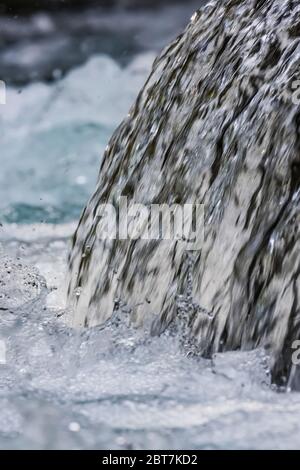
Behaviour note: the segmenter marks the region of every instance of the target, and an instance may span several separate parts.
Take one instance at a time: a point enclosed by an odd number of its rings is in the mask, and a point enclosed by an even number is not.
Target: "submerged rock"
[[[299,249],[300,155],[300,94],[297,90],[300,76],[300,7],[298,1],[266,0],[227,0],[223,2],[214,1],[196,13],[185,31],[155,61],[152,73],[127,117],[113,136],[105,153],[97,188],[84,211],[74,238],[70,262],[71,279],[69,293],[76,300],[75,323],[89,325],[100,323],[112,314],[117,297],[132,307],[136,324],[154,314],[152,333],[160,333],[177,318],[185,317],[185,331],[199,352],[206,355],[219,350],[249,349],[262,346],[271,351],[273,359],[273,380],[285,384],[291,368],[292,343],[299,335],[299,291],[300,253]],[[104,241],[97,239],[97,207],[110,201],[117,205],[121,195],[136,203],[151,204],[198,202],[205,205],[205,241],[201,250],[188,257],[176,242],[138,241],[122,240]],[[177,300],[178,295],[185,296],[188,289],[187,306],[182,310]],[[197,302],[212,314],[207,315]]]

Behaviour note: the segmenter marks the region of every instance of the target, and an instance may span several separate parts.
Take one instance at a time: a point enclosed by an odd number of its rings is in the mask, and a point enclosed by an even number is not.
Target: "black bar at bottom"
[[[287,452],[277,451],[253,451],[249,450],[241,451],[217,451],[213,450],[209,451],[189,450],[150,451],[120,450],[116,451],[112,450],[74,451],[24,451],[0,451],[0,458],[2,469],[7,461],[10,465],[16,463],[24,465],[28,462],[41,464],[62,463],[79,465],[83,465],[85,469],[91,469],[100,467],[105,468],[109,466],[118,466],[135,469],[145,465],[152,466],[164,465],[165,466],[175,465],[184,467],[189,466],[195,468],[206,464],[217,463],[223,466],[231,462],[250,465],[259,462],[260,466],[265,461],[269,465],[272,463],[281,464],[286,466],[289,460],[298,459],[299,455],[298,451],[291,451]]]

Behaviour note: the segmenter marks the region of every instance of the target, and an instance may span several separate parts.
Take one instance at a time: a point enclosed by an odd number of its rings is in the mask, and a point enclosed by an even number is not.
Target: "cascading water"
[[[272,354],[273,378],[284,384],[290,372],[292,344],[299,334],[299,218],[300,178],[299,101],[293,87],[299,78],[300,54],[299,3],[295,1],[263,0],[228,0],[224,2],[214,1],[196,13],[185,31],[156,60],[151,74],[131,111],[113,136],[105,153],[96,190],[85,209],[74,237],[70,263],[71,278],[69,293],[72,298],[76,292],[75,324],[91,326],[102,322],[112,314],[116,299],[120,299],[132,308],[134,321],[140,323],[149,318],[154,318],[152,330],[153,334],[162,332],[178,314],[177,295],[183,295],[188,271],[192,271],[192,297],[203,309],[188,309],[189,336],[198,342],[198,352],[208,354],[220,350],[248,349],[265,346]],[[110,202],[117,205],[121,196],[145,205],[196,202],[205,204],[205,241],[201,250],[193,253],[192,266],[176,242],[168,244],[141,240],[101,240],[97,235],[98,205]],[[207,316],[203,308],[212,314]]]

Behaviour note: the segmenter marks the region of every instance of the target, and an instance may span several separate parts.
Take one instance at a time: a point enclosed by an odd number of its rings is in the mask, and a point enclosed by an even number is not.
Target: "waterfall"
[[[155,59],[151,74],[127,116],[112,137],[105,152],[96,189],[83,212],[74,237],[69,261],[70,273],[69,295],[74,307],[74,325],[94,326],[108,319],[120,303],[130,308],[132,321],[137,327],[150,320],[152,334],[159,334],[174,324],[194,351],[206,355],[219,351],[265,347],[272,354],[273,380],[285,384],[290,374],[293,342],[299,337],[300,245],[299,241],[300,199],[300,6],[298,1],[266,0],[227,0],[212,2],[195,13],[185,31]],[[98,207],[108,203],[117,207],[121,197],[127,197],[130,203],[142,204],[147,207],[152,204],[203,204],[205,213],[204,225],[205,237],[200,249],[187,252],[177,240],[101,239],[97,234],[100,221]]]

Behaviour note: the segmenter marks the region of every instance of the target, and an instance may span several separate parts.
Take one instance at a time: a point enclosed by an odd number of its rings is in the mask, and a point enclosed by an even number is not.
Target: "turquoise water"
[[[150,69],[154,54],[148,54],[136,58],[127,68],[122,68],[112,59],[106,56],[99,56],[92,58],[84,65],[72,71],[62,80],[52,84],[32,84],[22,89],[7,88],[7,104],[0,107],[1,146],[0,161],[0,222],[5,223],[30,224],[35,223],[59,223],[78,219],[81,211],[96,184],[97,175],[103,152],[112,133],[122,119],[126,115]]]

